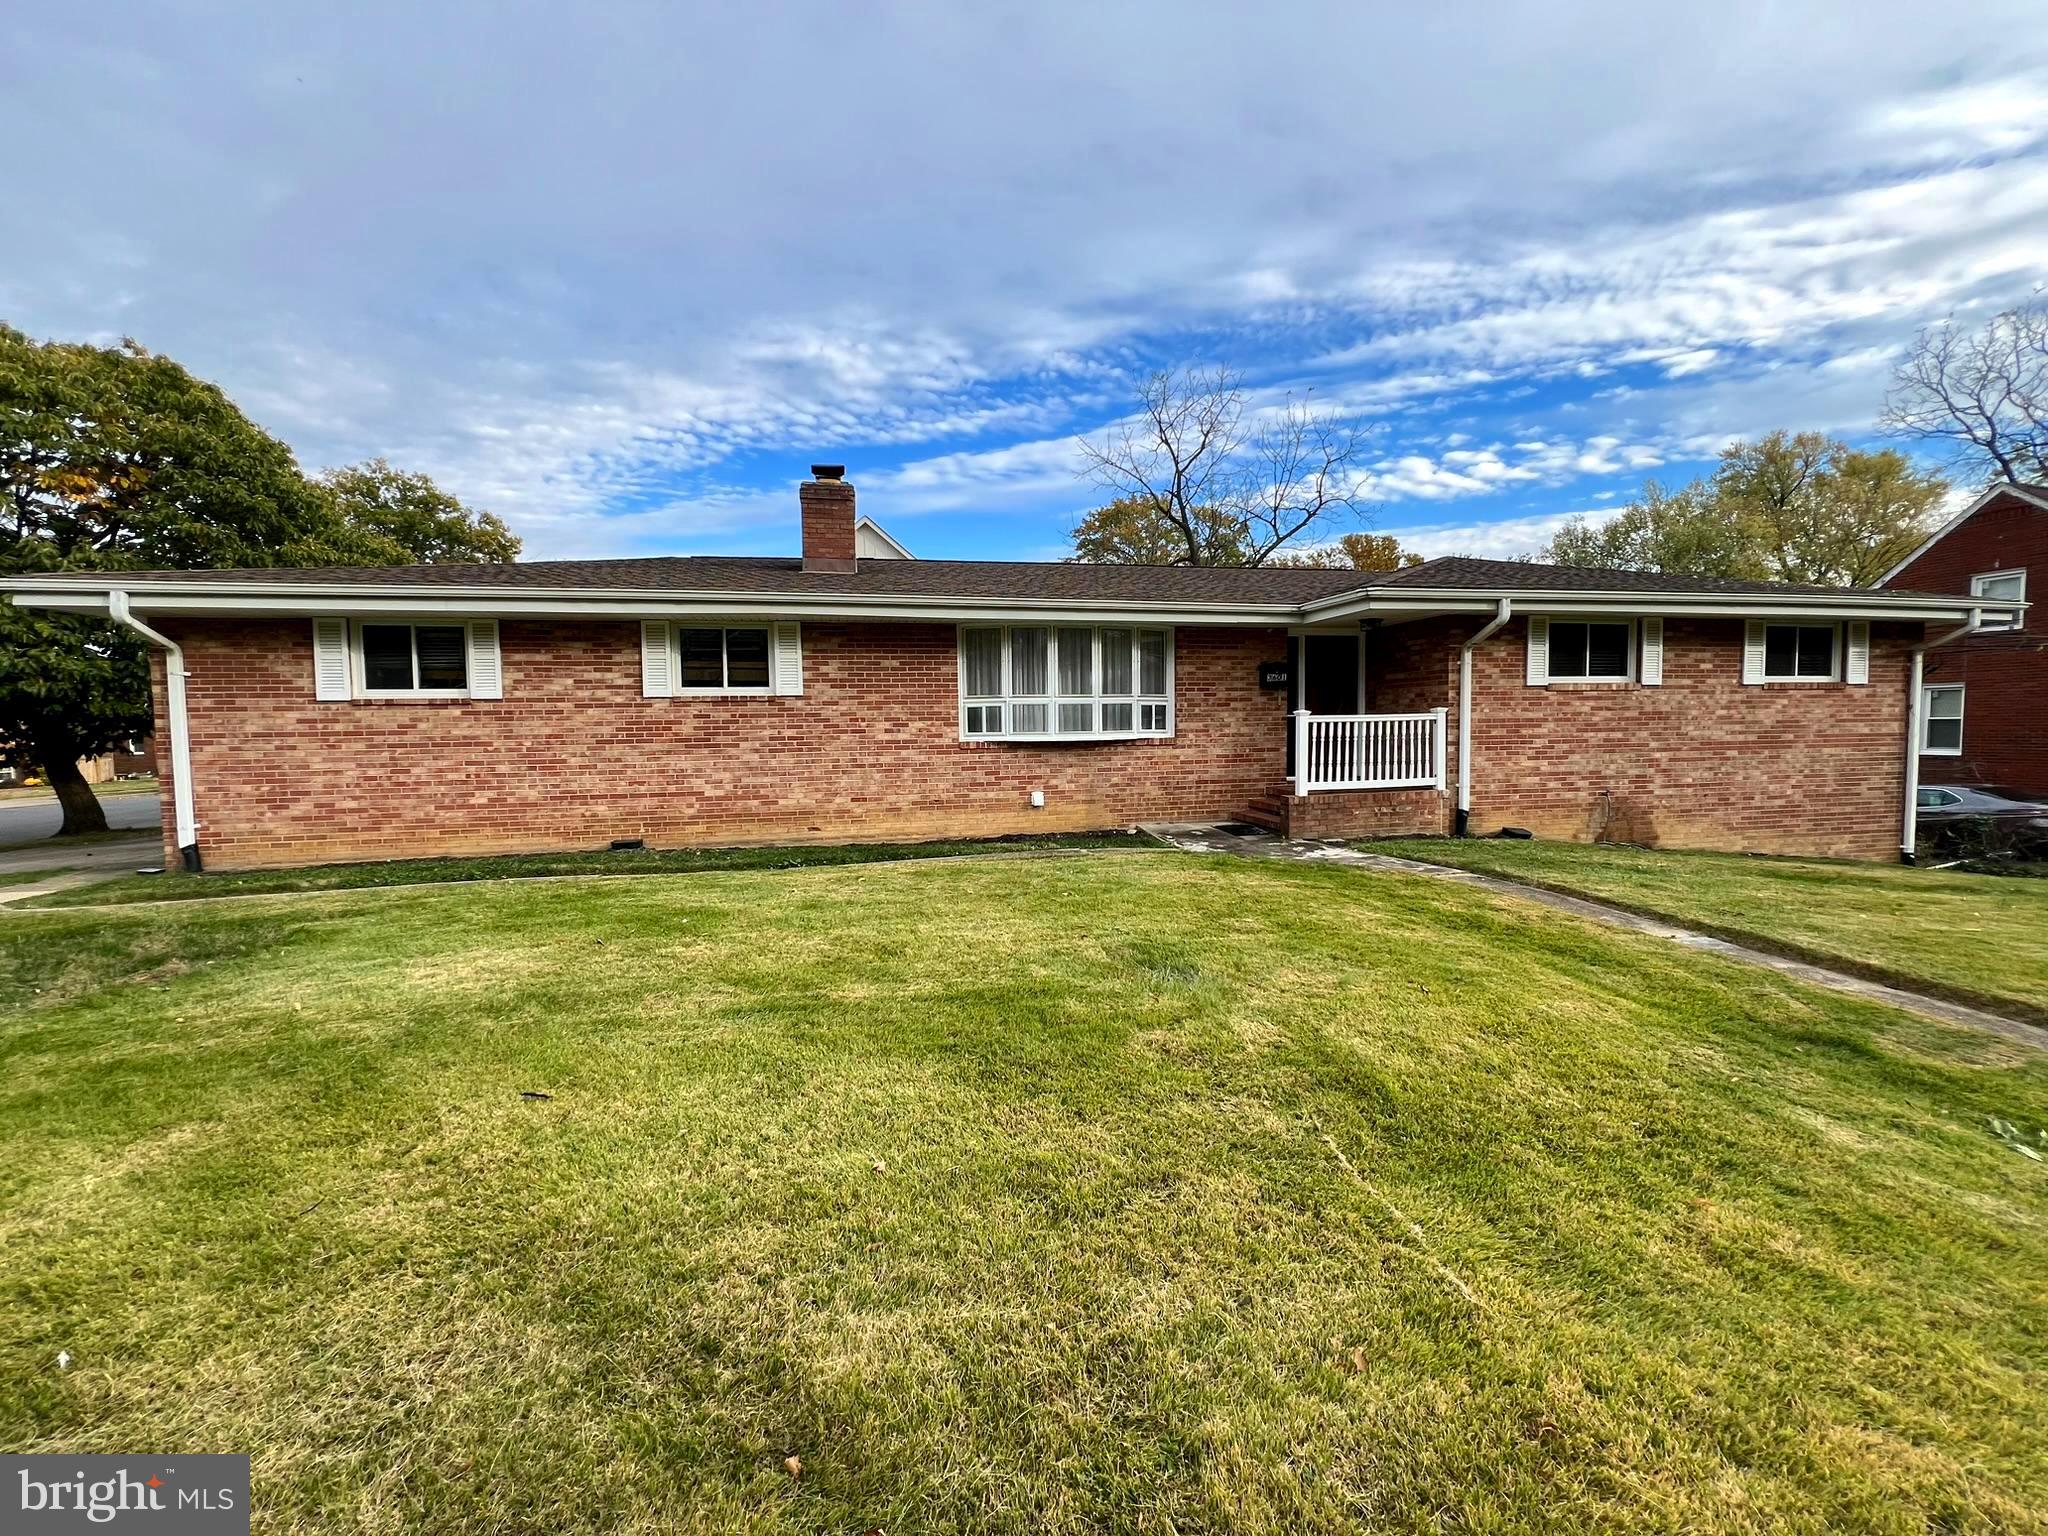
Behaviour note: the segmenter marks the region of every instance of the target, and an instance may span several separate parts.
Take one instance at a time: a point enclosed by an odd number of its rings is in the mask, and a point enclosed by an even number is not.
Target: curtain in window
[[[1020,696],[1044,695],[1050,692],[1048,666],[1048,630],[1036,627],[1020,628],[1011,630],[1011,693]]]
[[[966,630],[964,639],[965,651],[965,691],[970,698],[1000,697],[1003,692],[1003,631],[995,628]]]
[[[1084,628],[1064,628],[1059,631],[1058,666],[1060,695],[1091,694],[1094,690],[1093,677],[1094,671],[1092,651],[1094,631]]]
[[[1106,695],[1127,695],[1131,693],[1133,677],[1131,631],[1123,629],[1105,629],[1100,632],[1101,648],[1101,692]]]
[[[1138,670],[1139,692],[1146,695],[1164,695],[1166,691],[1167,640],[1164,631],[1141,631],[1138,642]]]

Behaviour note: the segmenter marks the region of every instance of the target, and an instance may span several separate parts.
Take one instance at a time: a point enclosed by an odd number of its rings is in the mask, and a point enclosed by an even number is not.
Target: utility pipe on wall
[[[201,867],[194,806],[185,683],[187,678],[181,646],[132,615],[127,592],[116,590],[108,593],[108,611],[114,620],[165,652],[165,661],[176,840],[185,869],[196,872]]]
[[[1476,646],[1491,636],[1507,623],[1512,613],[1511,599],[1500,598],[1494,618],[1463,643],[1460,650],[1458,707],[1459,751],[1455,832],[1458,837],[1467,836],[1470,808],[1471,764],[1471,741],[1472,652]]]
[[[1916,861],[1918,796],[1920,777],[1920,759],[1925,727],[1924,674],[1924,656],[1926,652],[1979,632],[1985,620],[1982,609],[1973,610],[1968,624],[1933,640],[1911,647],[1910,654],[1909,706],[1901,851],[1901,863],[1911,865]]]

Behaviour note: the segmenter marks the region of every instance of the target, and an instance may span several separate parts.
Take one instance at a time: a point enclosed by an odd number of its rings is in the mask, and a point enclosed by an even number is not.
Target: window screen
[[[1631,624],[1573,622],[1552,620],[1549,626],[1547,677],[1556,680],[1620,680],[1630,677]]]

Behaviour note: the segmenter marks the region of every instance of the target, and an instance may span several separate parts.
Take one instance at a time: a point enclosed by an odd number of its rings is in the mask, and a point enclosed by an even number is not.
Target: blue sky
[[[865,510],[925,557],[1053,558],[1095,493],[1078,477],[1074,438],[1114,422],[1153,367],[1225,362],[1265,401],[1304,390],[1372,425],[1367,490],[1377,525],[1432,553],[1531,550],[1567,512],[1616,508],[1649,476],[1687,478],[1728,438],[1784,426],[1869,435],[1895,355],[1926,322],[1984,317],[2048,281],[2048,10],[2035,3],[1652,6],[1073,5],[923,6],[49,4],[31,0],[0,19],[0,141],[10,145],[0,316],[38,335],[143,341],[217,381],[312,468],[383,454],[508,517],[534,557],[794,550],[796,481],[812,460],[846,461]]]

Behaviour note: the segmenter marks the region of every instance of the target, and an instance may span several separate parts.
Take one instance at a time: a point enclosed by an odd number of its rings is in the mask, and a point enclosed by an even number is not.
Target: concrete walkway
[[[75,842],[50,839],[16,848],[0,849],[0,875],[35,874],[38,878],[17,883],[0,883],[0,905],[79,885],[115,878],[163,862],[162,839],[156,834],[110,838],[104,840]]]
[[[1180,850],[1319,864],[1332,864],[1443,879],[1750,964],[1838,992],[1994,1034],[2037,1049],[2048,1050],[2048,1030],[1954,1002],[1878,983],[1827,967],[1768,953],[1688,928],[1586,898],[1558,893],[1496,876],[1354,849],[1340,843],[1294,840],[1244,823],[1180,824],[1147,824],[1140,829]]]

